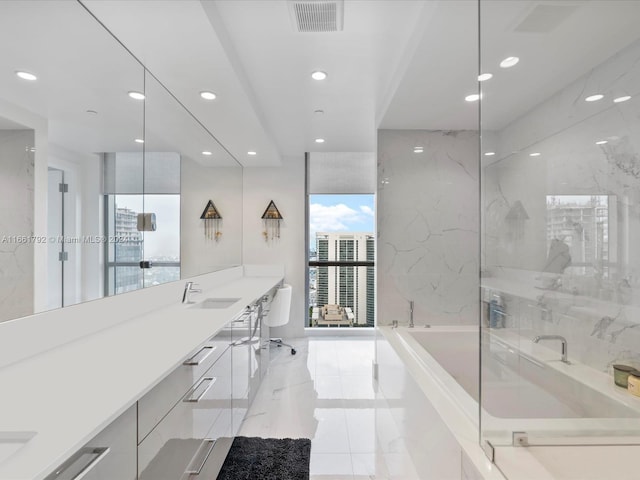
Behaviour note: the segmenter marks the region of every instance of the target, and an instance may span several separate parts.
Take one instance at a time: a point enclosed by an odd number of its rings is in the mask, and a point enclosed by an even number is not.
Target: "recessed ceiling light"
[[[492,78],[494,76],[490,73],[485,73],[478,76],[478,81],[482,82],[488,80]]]
[[[608,143],[608,141],[606,140],[600,140],[602,141],[598,141],[597,140],[596,145],[603,145]]]
[[[29,72],[23,71],[15,71],[16,75],[24,80],[33,81],[37,80],[37,76]]]
[[[143,93],[135,91],[129,91],[128,94],[131,98],[138,100],[143,100],[145,99],[145,95]]]
[[[585,101],[590,102],[592,102],[600,100],[605,96],[601,94],[595,94],[585,98]]]
[[[208,151],[202,151],[202,155],[209,156],[213,155],[212,154],[212,152]]]
[[[424,152],[424,148],[422,147],[414,147],[414,153],[422,153]]]
[[[248,151],[247,154],[250,155],[254,156],[257,155],[257,152],[253,151]]]
[[[615,98],[613,101],[615,103],[619,103],[624,102],[632,98],[631,97],[631,96],[626,95],[628,96],[623,96]]]
[[[314,71],[313,73],[312,71],[311,77],[315,80],[323,80],[327,78],[327,73],[322,71]]]
[[[208,91],[204,91],[200,92],[200,94],[201,97],[206,100],[212,100],[216,99],[216,94],[212,92]]]
[[[514,56],[510,56],[501,61],[499,65],[500,65],[501,68],[509,68],[514,66],[519,62],[519,58]]]
[[[542,154],[538,152],[532,152],[534,153],[530,153],[529,156],[534,157],[540,156]]]
[[[495,154],[496,153],[491,151],[489,152],[485,152],[484,155],[487,156],[494,156]]]
[[[326,141],[322,138],[316,138],[315,141],[317,143],[323,143]]]
[[[468,95],[465,97],[465,101],[470,102],[478,101],[481,97],[479,94],[470,94],[472,95]]]
[[[313,112],[317,115],[322,115],[324,114],[324,110],[318,109]]]
[[[143,144],[144,142],[144,140],[139,138],[136,138],[135,141],[137,143]]]

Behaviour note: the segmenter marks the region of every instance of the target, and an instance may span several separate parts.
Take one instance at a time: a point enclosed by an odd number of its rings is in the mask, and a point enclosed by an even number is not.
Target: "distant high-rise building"
[[[316,277],[316,292],[317,306],[321,307],[325,305],[337,305],[350,308],[354,316],[354,324],[373,326],[375,311],[375,289],[374,267],[367,267],[339,266],[337,267],[318,267]],[[318,261],[374,261],[375,239],[372,233],[353,232],[337,233],[316,232],[316,248]]]
[[[115,235],[117,239],[114,246],[115,252],[115,261],[120,262],[131,262],[135,263],[140,262],[143,258],[142,250],[143,246],[143,238],[141,233],[137,229],[137,212],[126,208],[116,208],[115,213]],[[142,287],[143,280],[140,267],[136,266],[126,266],[116,267],[118,271],[115,277],[115,289],[116,293],[121,293],[138,289]]]

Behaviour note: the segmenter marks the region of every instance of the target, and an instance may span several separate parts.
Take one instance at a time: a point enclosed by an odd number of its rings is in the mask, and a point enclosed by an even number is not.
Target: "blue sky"
[[[309,201],[310,241],[311,246],[315,246],[315,233],[319,231],[324,232],[374,232],[375,219],[374,204],[374,195],[357,195],[310,195]]]

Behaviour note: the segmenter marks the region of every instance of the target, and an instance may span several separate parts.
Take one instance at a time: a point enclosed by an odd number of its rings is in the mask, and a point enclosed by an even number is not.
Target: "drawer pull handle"
[[[45,478],[45,480],[53,480],[65,478],[73,480],[79,480],[83,478],[110,452],[110,448],[106,447],[101,447],[97,448],[91,447],[84,447],[77,452],[70,458],[62,464],[52,473]],[[79,465],[75,465],[80,459],[89,455],[89,458],[84,460],[87,463],[83,466]]]
[[[215,377],[203,377],[189,392],[183,402],[191,402],[195,403],[199,402],[206,393],[211,387],[215,383],[216,379]],[[196,393],[205,382],[208,382],[206,386],[202,390],[200,394],[196,396]]]
[[[192,459],[189,464],[188,469],[184,472],[187,474],[196,476],[200,474],[215,446],[216,440],[212,439],[205,439]],[[195,464],[199,464],[196,468],[192,468]],[[202,457],[199,462],[198,457]]]
[[[216,348],[215,346],[204,346],[197,352],[194,355],[183,362],[183,365],[188,366],[197,366],[201,364]],[[198,357],[202,354],[203,354],[199,359]]]

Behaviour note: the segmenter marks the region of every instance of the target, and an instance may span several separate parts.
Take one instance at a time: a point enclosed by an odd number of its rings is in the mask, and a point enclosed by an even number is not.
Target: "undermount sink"
[[[207,298],[198,303],[197,303],[189,308],[212,309],[222,309],[227,308],[233,305],[238,302],[241,298]]]
[[[26,444],[38,433],[34,431],[0,431],[0,464],[2,463],[10,457]]]

